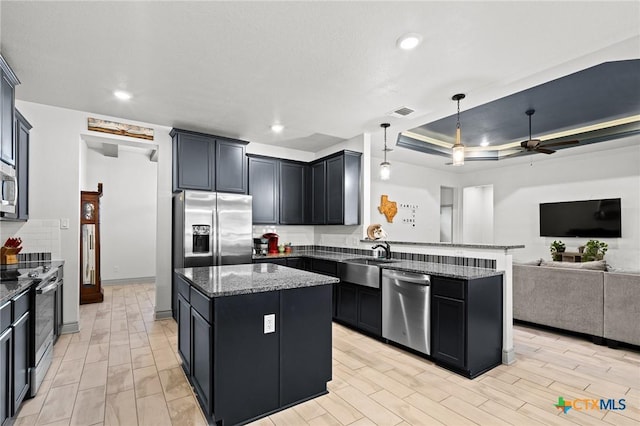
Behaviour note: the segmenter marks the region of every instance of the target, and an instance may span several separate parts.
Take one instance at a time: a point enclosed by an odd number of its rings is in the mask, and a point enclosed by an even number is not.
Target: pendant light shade
[[[465,149],[464,145],[461,142],[460,110],[460,100],[465,98],[465,94],[456,94],[451,99],[457,102],[457,117],[456,134],[456,138],[455,143],[452,148],[452,164],[455,166],[459,166],[464,165]]]
[[[387,160],[387,152],[392,151],[392,149],[387,148],[387,129],[391,125],[388,123],[383,123],[379,126],[384,128],[384,150],[383,148],[384,156],[384,161],[380,165],[380,180],[389,180],[391,172],[391,164]]]

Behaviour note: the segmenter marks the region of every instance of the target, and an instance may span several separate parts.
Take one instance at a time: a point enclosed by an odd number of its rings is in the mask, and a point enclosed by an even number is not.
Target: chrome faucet
[[[391,259],[391,249],[389,243],[385,241],[384,244],[380,243],[372,247],[373,251],[374,250],[378,248],[383,248],[385,251],[385,259]]]

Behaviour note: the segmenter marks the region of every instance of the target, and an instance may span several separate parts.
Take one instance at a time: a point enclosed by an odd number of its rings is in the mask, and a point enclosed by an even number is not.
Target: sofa
[[[534,264],[513,264],[513,315],[514,319],[590,335],[599,343],[605,338],[608,344],[614,346],[619,342],[640,346],[640,275],[605,271],[605,261],[598,261],[574,264],[565,262],[542,262],[539,267]]]

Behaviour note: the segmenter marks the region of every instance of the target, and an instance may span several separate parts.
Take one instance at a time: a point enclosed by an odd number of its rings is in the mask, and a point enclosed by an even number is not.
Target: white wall
[[[101,258],[101,277],[103,281],[155,277],[156,271],[156,223],[157,201],[157,163],[151,161],[144,151],[133,148],[120,147],[118,157],[108,157],[93,149],[88,150],[84,167],[87,176],[80,188],[85,191],[96,191],[98,183],[103,183],[103,195],[100,202]]]
[[[494,237],[493,185],[483,185],[463,188],[462,217],[463,242],[470,244],[492,244]]]
[[[78,302],[79,298],[78,281],[79,261],[79,211],[81,168],[81,134],[105,135],[87,131],[87,120],[89,116],[155,128],[154,144],[158,144],[159,154],[157,190],[158,204],[157,220],[156,285],[156,313],[170,311],[171,260],[171,139],[168,134],[170,129],[166,127],[44,105],[16,100],[17,107],[32,125],[30,144],[30,221],[70,219],[69,229],[61,230],[59,234],[60,254],[65,263],[64,322],[71,328],[77,324],[79,316]]]
[[[550,261],[549,246],[555,238],[539,237],[539,203],[607,198],[622,198],[622,238],[600,239],[610,246],[605,258],[614,267],[640,271],[640,153],[639,136],[632,136],[634,145],[588,153],[559,157],[533,157],[531,164],[523,163],[462,175],[463,186],[493,184],[494,192],[494,240],[496,244],[503,243],[525,244],[526,249],[515,251],[514,260],[529,260],[542,257]],[[577,247],[585,243],[588,238],[563,238],[568,251],[577,251]]]
[[[440,186],[446,186],[453,187],[457,186],[458,176],[452,173],[444,172],[388,159],[392,166],[391,177],[387,182],[379,179],[378,166],[382,158],[373,157],[371,161],[372,177],[370,210],[372,223],[380,223],[388,235],[388,240],[415,242],[437,242],[440,238]],[[384,215],[378,211],[382,194],[388,195],[390,200],[398,203],[398,212],[392,223],[388,223]]]

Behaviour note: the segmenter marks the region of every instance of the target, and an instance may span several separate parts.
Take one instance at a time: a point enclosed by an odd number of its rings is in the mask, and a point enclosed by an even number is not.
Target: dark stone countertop
[[[38,281],[38,277],[28,277],[27,274],[34,269],[44,266],[48,266],[52,268],[56,268],[64,265],[64,261],[56,261],[46,260],[48,261],[24,262],[12,265],[0,265],[0,304],[11,298]]]
[[[175,272],[184,277],[198,289],[211,298],[236,295],[256,293],[322,285],[337,283],[339,279],[332,277],[268,263],[261,264],[249,264],[214,266],[176,269]]]
[[[395,259],[390,259],[391,262],[380,265],[381,268],[413,272],[452,278],[463,279],[472,279],[500,275],[504,272],[491,269],[449,264]],[[254,260],[260,260],[275,259],[291,257],[305,257],[344,262],[354,259],[369,258],[375,257],[346,253],[312,250],[300,250],[289,254],[268,255],[264,256],[258,255],[253,256]]]
[[[390,244],[419,246],[432,247],[457,248],[466,249],[503,250],[520,249],[525,247],[525,245],[519,244],[512,245],[502,244],[474,244],[435,242],[417,242],[376,240],[362,239],[361,242],[370,243],[382,243],[386,241]]]

